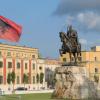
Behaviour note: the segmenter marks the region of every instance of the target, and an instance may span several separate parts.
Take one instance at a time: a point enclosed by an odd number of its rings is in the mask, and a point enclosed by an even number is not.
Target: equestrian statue
[[[62,44],[60,51],[59,49],[61,57],[63,54],[69,53],[70,61],[71,64],[72,62],[72,54],[74,58],[74,62],[76,65],[77,61],[77,59],[78,61],[80,56],[81,58],[81,45],[78,40],[78,36],[77,31],[72,28],[72,25],[70,25],[69,27],[68,25],[67,32],[68,33],[63,32],[59,32],[59,34]]]

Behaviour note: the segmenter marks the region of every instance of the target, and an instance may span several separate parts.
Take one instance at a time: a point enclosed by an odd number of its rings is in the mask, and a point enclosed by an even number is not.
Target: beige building
[[[45,67],[47,67],[47,63],[45,62],[48,62],[44,59],[39,59],[39,50],[36,48],[31,48],[24,46],[13,46],[6,44],[0,44],[0,88],[4,90],[8,90],[8,88],[11,88],[12,90],[12,84],[8,84],[7,78],[8,80],[8,74],[13,72],[12,71],[16,72],[15,73],[15,81],[14,86],[15,88],[19,87],[23,87],[24,86],[23,79],[24,74],[26,74],[28,77],[28,82],[25,86],[29,89],[33,90],[34,89],[40,89],[42,87],[47,88],[47,82],[45,80]],[[37,74],[41,75],[39,74],[43,73],[44,75],[43,79],[43,83],[42,84],[38,83],[37,82]],[[50,68],[52,67],[53,68],[56,64],[54,63],[53,64],[52,64],[51,64]],[[51,60],[51,63],[53,62],[55,61]],[[54,64],[54,66],[52,66],[52,65]]]
[[[96,46],[92,47],[90,51],[82,51],[81,55],[82,56],[78,58],[80,59],[83,66],[86,66],[87,72],[87,77],[88,77],[93,81],[97,81],[95,80],[99,81],[100,83],[100,46]],[[69,54],[67,53],[68,54],[64,54],[61,58],[60,56],[60,61],[63,62],[67,62],[65,63],[69,62]],[[96,75],[96,79],[95,78]],[[73,61],[73,58],[72,59]]]

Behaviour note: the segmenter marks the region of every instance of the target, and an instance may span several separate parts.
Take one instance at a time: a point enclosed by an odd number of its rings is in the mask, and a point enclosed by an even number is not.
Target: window
[[[63,62],[66,62],[66,58],[63,58]]]
[[[95,73],[98,73],[98,68],[95,68]]]
[[[25,63],[25,69],[27,69],[27,63]]]
[[[42,70],[42,67],[40,65],[39,69]]]
[[[20,64],[21,63],[17,62],[17,69],[20,69]]]
[[[35,55],[32,55],[32,58],[35,58]]]
[[[0,84],[3,84],[3,76],[0,76]]]
[[[20,84],[20,78],[21,77],[17,76],[17,84]]]
[[[35,64],[33,64],[33,70],[35,70]]]
[[[11,52],[9,52],[8,51],[7,56],[11,56]]]
[[[33,84],[35,84],[35,76],[33,76]]]
[[[8,68],[12,68],[12,62],[8,62]]]
[[[3,66],[3,62],[1,60],[0,62],[0,68],[4,67]]]
[[[94,60],[97,61],[97,57],[94,57]]]

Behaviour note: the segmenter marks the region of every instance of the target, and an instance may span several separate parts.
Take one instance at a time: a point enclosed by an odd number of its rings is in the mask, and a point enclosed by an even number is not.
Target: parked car
[[[45,90],[45,87],[40,87],[40,89]]]
[[[3,91],[0,87],[0,95],[4,95],[4,89]]]
[[[19,87],[15,89],[15,91],[19,90],[17,91],[21,91],[25,90],[26,92],[27,88],[21,87]]]

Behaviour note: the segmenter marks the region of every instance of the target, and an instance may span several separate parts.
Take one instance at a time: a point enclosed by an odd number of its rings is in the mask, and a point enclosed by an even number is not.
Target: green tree
[[[37,72],[36,80],[37,78],[37,83],[39,83],[40,77],[39,79],[39,74]]]
[[[11,74],[12,73],[8,73],[7,79],[7,83],[10,84],[11,84],[12,79],[11,76],[12,78]]]
[[[15,79],[16,75],[15,77],[15,72],[13,70],[11,74],[11,79],[13,86],[13,92],[14,90]]]
[[[24,73],[23,78],[24,87],[25,89],[25,84],[27,84],[29,80],[29,79],[28,75]]]
[[[38,89],[39,89],[39,85],[40,77],[38,73],[37,72],[36,79],[38,85]]]
[[[44,73],[41,72],[40,75],[40,83],[42,84],[43,83]]]

